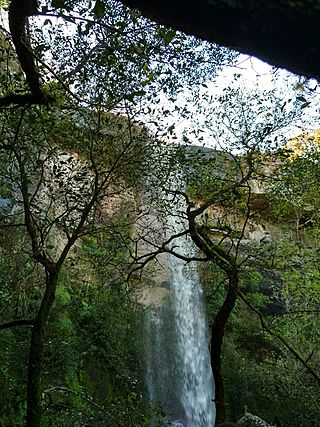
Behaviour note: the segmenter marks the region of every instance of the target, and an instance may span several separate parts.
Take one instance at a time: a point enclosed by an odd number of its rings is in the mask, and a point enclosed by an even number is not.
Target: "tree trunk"
[[[215,318],[211,330],[211,366],[215,383],[216,425],[225,421],[225,410],[224,387],[221,364],[222,347],[225,328],[235,304],[237,297],[237,291],[239,286],[238,267],[235,257],[213,242],[207,232],[206,227],[198,226],[195,221],[196,216],[202,213],[201,209],[194,211],[188,211],[189,231],[193,241],[201,251],[206,254],[208,258],[215,262],[226,274],[228,278],[228,288],[226,297]]]
[[[49,273],[47,272],[46,288],[34,325],[31,337],[29,357],[27,393],[27,412],[26,427],[41,427],[41,422],[42,407],[41,398],[41,373],[45,340],[45,333],[47,321],[55,298],[55,294],[58,277],[58,273],[54,267]]]
[[[237,298],[238,280],[238,272],[236,268],[228,273],[228,281],[229,281],[227,294],[225,299],[214,320],[211,330],[211,366],[214,378],[215,384],[216,423],[223,423],[226,417],[226,413],[224,393],[224,382],[222,374],[222,347],[226,324],[233,309]]]

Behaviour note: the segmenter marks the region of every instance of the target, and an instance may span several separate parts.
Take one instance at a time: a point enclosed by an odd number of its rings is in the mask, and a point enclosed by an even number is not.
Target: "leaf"
[[[158,39],[163,41],[165,46],[168,46],[172,40],[175,36],[176,35],[176,31],[171,29],[168,29],[164,27],[160,27],[158,30],[158,34],[157,37]]]
[[[134,97],[139,96],[140,96],[140,97],[145,95],[147,93],[143,90],[139,90],[139,91],[132,92],[132,93],[125,96],[125,99],[129,100],[131,102],[133,101]]]
[[[303,102],[307,102],[308,101],[304,98],[306,97],[300,96],[299,95],[296,99],[299,101]]]
[[[66,5],[64,1],[62,0],[52,0],[52,6],[56,9],[60,9],[58,8],[65,9],[66,7]]]
[[[168,46],[171,42],[174,37],[175,37],[176,33],[176,31],[174,30],[168,30],[168,32],[167,30],[163,36],[163,38],[165,46]]]
[[[187,136],[185,135],[183,135],[183,142],[187,143],[191,143],[191,142]]]
[[[295,87],[294,88],[295,90],[303,92],[305,91],[305,87],[300,83],[297,83]]]
[[[97,19],[99,19],[103,17],[105,13],[105,5],[102,0],[96,0],[95,6],[94,7],[92,11]]]
[[[168,128],[168,132],[172,133],[175,127],[174,123],[173,125],[169,126]]]

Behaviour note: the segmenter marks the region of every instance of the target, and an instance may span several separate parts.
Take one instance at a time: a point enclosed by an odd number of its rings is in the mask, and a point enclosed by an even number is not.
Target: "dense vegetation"
[[[316,426],[320,419],[319,396],[319,230],[319,133],[315,132],[287,141],[287,128],[303,121],[303,112],[313,100],[308,82],[296,84],[290,96],[274,89],[247,91],[238,84],[239,76],[217,96],[211,95],[208,84],[222,67],[235,59],[237,54],[152,23],[114,0],[89,2],[56,1],[42,3],[40,16],[28,24],[28,17],[36,14],[33,1],[1,3],[10,10],[9,30],[2,28],[0,58],[0,108],[1,130],[0,157],[0,402],[0,424],[4,426],[149,426],[153,419],[163,425],[165,417],[158,405],[148,400],[143,378],[144,361],[142,329],[143,307],[137,303],[135,290],[152,270],[152,262],[164,251],[179,256],[172,236],[165,242],[158,241],[147,254],[138,250],[156,230],[149,226],[150,211],[157,208],[165,216],[180,215],[189,222],[186,231],[199,250],[211,335],[211,362],[217,388],[217,421],[237,420],[246,409],[282,426]],[[186,200],[185,211],[172,212],[172,205],[158,199],[160,193]],[[200,143],[204,137],[216,143],[216,151],[186,147],[191,140]],[[189,122],[183,136],[175,129],[180,118]],[[169,139],[184,143],[179,148],[165,145]]]
[[[223,202],[213,206],[205,219],[213,245],[211,270],[204,268],[203,277],[210,318],[215,326],[218,314],[224,309],[225,319],[225,334],[221,351],[221,370],[224,381],[225,412],[229,419],[237,420],[241,417],[244,408],[277,425],[286,426],[316,426],[319,422],[318,392],[319,388],[319,336],[316,332],[319,326],[318,287],[318,216],[316,191],[319,174],[315,162],[319,154],[316,139],[311,138],[310,155],[294,156],[290,150],[285,150],[270,156],[262,155],[264,167],[264,192],[256,195],[252,186],[250,200],[243,200],[243,194],[238,194],[231,207]],[[229,276],[217,259],[218,249],[222,255],[233,254],[237,266],[233,271],[233,275],[238,277],[238,283],[230,282]],[[293,187],[297,184],[305,189],[302,193]],[[228,309],[232,293],[234,291],[232,307]],[[279,162],[275,172],[273,163],[276,158]],[[214,331],[212,339],[218,334]]]

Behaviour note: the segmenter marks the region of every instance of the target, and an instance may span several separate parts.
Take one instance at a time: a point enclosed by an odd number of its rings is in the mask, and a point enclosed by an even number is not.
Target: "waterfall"
[[[162,286],[168,288],[170,296],[153,310],[149,310],[146,322],[146,377],[150,400],[160,404],[170,420],[168,426],[183,427],[213,427],[215,422],[214,393],[214,387],[210,363],[207,331],[202,291],[195,262],[187,262],[170,254],[166,254],[168,275],[167,280],[162,282]],[[184,236],[173,240],[172,246],[174,251],[185,257],[194,255],[195,251],[191,240]],[[188,227],[178,214],[180,203],[176,215],[170,215],[165,219],[167,231],[167,237]]]

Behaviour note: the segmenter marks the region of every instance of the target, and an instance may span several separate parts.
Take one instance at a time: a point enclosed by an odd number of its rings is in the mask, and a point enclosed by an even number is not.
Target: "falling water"
[[[147,362],[147,384],[151,400],[160,404],[171,420],[168,425],[178,427],[213,427],[215,422],[214,397],[214,388],[209,357],[208,341],[202,291],[196,266],[194,262],[186,262],[172,255],[167,254],[167,262],[169,270],[168,280],[161,285],[168,288],[171,296],[148,316],[146,336]],[[192,242],[185,237],[180,237],[174,240],[174,250],[184,256],[191,256],[195,253]],[[182,231],[186,226],[179,216],[171,216],[166,220],[170,234]]]

